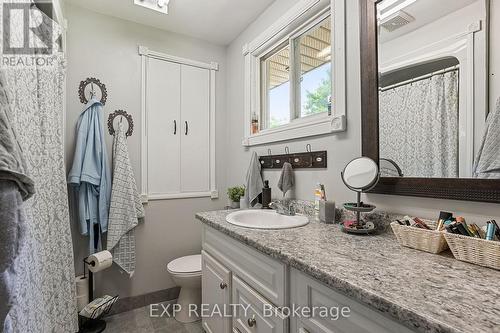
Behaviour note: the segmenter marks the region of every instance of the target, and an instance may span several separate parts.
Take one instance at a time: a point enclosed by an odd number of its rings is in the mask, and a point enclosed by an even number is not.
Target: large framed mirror
[[[500,66],[500,46],[488,43],[499,30],[490,26],[490,13],[494,4],[487,0],[360,0],[362,124],[362,154],[378,162],[381,173],[380,183],[370,192],[376,193],[491,202],[500,202],[500,103],[496,105],[496,99],[500,97],[500,91],[489,90],[491,85],[496,86],[494,69]]]

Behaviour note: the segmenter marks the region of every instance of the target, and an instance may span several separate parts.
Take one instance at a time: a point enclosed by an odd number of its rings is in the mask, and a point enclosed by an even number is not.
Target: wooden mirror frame
[[[377,14],[376,5],[382,0],[359,0],[360,6],[360,53],[361,66],[360,70],[361,78],[361,105],[362,127],[362,155],[371,158],[379,164],[379,110],[378,87],[378,39]],[[449,199],[485,202],[500,203],[500,180],[482,179],[468,178],[470,179],[449,178],[381,177],[378,184],[370,193]]]

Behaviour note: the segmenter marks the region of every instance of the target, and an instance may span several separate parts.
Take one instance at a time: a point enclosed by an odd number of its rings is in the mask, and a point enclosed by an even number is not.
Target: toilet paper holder
[[[89,296],[89,302],[90,302],[94,299],[93,296],[93,273],[92,273],[89,268],[88,273],[88,282],[89,286],[88,290]],[[84,278],[86,277],[86,273],[87,265],[93,266],[96,264],[93,262],[89,262],[88,259],[90,257],[85,257],[83,260],[83,272]]]
[[[101,270],[105,269],[111,266],[112,262],[112,258],[111,254],[107,251],[103,251],[101,252],[92,254],[88,256],[83,259],[83,263],[84,267],[83,272],[85,278],[86,270],[87,269],[88,270],[89,295],[89,302],[92,302],[94,300],[93,293],[93,275]],[[98,270],[97,271],[91,268],[96,266],[96,262],[93,260],[88,259],[95,256],[98,257],[103,254],[108,256],[107,260],[109,260],[107,265]],[[100,259],[96,259],[97,261]]]
[[[102,304],[93,311],[90,317],[85,317],[79,314],[79,329],[78,333],[93,332],[103,332],[106,327],[106,322],[103,320],[101,318],[110,312],[111,309],[119,296],[117,295],[106,302]],[[88,269],[88,290],[89,302],[92,302],[94,299],[93,291],[94,285],[93,277],[94,273],[89,269],[89,266],[95,267],[95,262],[89,260],[89,256],[83,259],[83,273],[84,279],[86,276],[86,272]]]

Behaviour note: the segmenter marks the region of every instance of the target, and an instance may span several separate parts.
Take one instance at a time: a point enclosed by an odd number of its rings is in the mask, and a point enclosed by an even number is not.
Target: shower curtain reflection
[[[427,78],[381,91],[379,97],[380,101],[379,120],[380,150],[380,158],[392,160],[398,165],[405,177],[423,177],[454,178],[458,177],[458,146],[459,142],[458,129],[458,69]]]

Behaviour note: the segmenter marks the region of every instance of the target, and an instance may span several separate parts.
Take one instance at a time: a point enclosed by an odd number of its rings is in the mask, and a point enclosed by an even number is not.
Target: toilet
[[[200,254],[181,257],[173,260],[167,264],[167,269],[176,284],[181,287],[179,297],[177,302],[180,306],[181,310],[175,313],[175,319],[183,323],[187,323],[197,321],[201,318],[189,313],[189,307],[191,303],[197,305],[197,309],[200,309],[201,299],[201,254]]]

